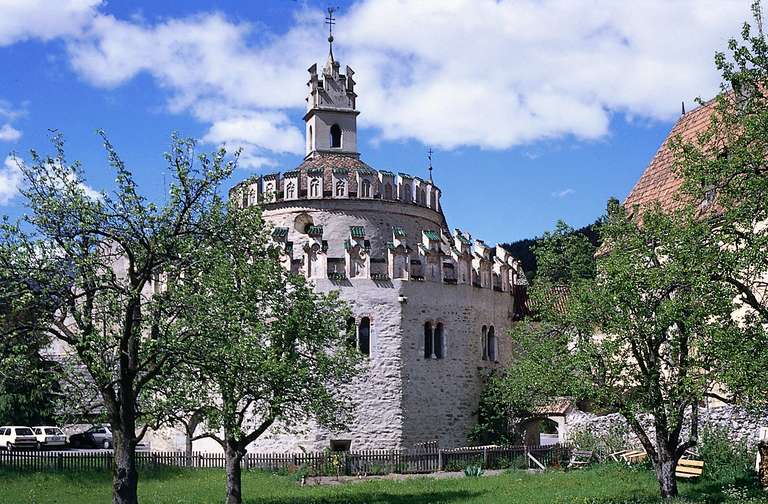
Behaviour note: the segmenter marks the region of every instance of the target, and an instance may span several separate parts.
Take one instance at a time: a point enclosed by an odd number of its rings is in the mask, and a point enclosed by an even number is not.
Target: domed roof
[[[378,171],[359,159],[357,156],[329,153],[314,152],[311,156],[307,158],[297,167],[293,171],[302,174],[310,175],[322,173],[323,177],[323,184],[327,187],[331,187],[333,174],[335,170],[338,175],[343,175],[346,173],[350,182],[354,181],[354,174],[357,172],[363,174],[377,175]],[[300,189],[305,189],[308,182],[306,177],[299,177]]]

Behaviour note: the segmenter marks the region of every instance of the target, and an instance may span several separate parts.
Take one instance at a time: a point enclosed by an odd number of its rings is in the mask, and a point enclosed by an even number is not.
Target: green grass
[[[646,469],[630,469],[616,465],[603,465],[589,469],[567,472],[551,471],[541,474],[531,474],[521,471],[511,471],[501,475],[475,478],[441,479],[422,478],[405,481],[380,481],[358,482],[338,485],[299,487],[294,478],[253,472],[243,475],[243,490],[245,501],[250,504],[373,504],[527,503],[641,504],[658,502],[658,488],[652,473]],[[101,504],[110,502],[110,476],[103,473],[42,473],[0,472],[0,504]],[[223,502],[225,478],[222,470],[167,470],[143,473],[139,484],[140,500],[143,504],[205,504]],[[727,500],[721,491],[724,482],[681,483],[682,502],[764,502],[768,500]],[[753,495],[759,494],[752,481],[736,482]]]

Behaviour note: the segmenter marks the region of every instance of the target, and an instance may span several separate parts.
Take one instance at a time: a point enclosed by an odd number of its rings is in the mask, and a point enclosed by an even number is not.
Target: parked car
[[[110,449],[113,445],[113,435],[108,425],[96,425],[83,432],[74,434],[69,436],[69,443],[71,447],[85,447]]]
[[[9,451],[24,449],[32,449],[36,447],[37,441],[33,431],[29,427],[19,426],[4,426],[0,428],[0,448],[4,448]]]
[[[65,447],[67,439],[65,434],[60,428],[53,426],[37,426],[32,428],[37,441],[37,446],[38,450],[45,448]]]

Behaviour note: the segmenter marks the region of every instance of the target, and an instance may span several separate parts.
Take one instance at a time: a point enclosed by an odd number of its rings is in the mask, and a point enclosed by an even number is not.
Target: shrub
[[[748,479],[752,477],[752,466],[754,462],[754,455],[750,452],[744,439],[734,441],[730,439],[727,430],[719,427],[705,427],[701,433],[698,448],[698,455],[705,463],[704,478],[726,482],[731,482],[742,479]]]
[[[467,477],[481,477],[484,472],[481,466],[468,466],[464,468],[464,475]]]
[[[627,449],[629,434],[627,427],[623,424],[615,424],[610,427],[607,432],[594,432],[584,430],[572,432],[569,436],[570,443],[579,450],[593,451],[597,455],[600,460],[604,460],[612,453]]]

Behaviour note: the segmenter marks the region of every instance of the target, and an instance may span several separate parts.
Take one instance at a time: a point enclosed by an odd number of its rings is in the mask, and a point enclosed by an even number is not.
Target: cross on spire
[[[334,24],[336,24],[334,16],[334,13],[337,9],[333,7],[328,7],[327,10],[328,14],[325,18],[325,22],[329,27],[329,34],[328,38],[329,46],[329,52],[332,58],[333,55],[332,52],[332,45],[334,38],[332,33]]]
[[[433,151],[430,146],[428,153],[428,159],[429,165],[428,163],[429,176],[429,180],[433,182],[432,173],[433,168],[432,165],[432,157]]]

